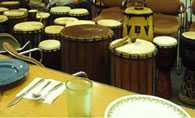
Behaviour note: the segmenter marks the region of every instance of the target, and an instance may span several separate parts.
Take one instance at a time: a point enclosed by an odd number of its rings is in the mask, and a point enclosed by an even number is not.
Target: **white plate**
[[[106,109],[104,116],[106,118],[191,118],[189,114],[181,107],[167,100],[157,97],[146,95],[133,95],[129,96],[124,96],[113,101]]]

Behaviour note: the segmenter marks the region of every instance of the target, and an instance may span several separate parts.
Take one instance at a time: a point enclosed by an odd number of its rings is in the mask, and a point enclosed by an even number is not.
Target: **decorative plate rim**
[[[136,98],[140,98],[138,97],[149,99],[149,98],[155,100],[160,101],[167,104],[167,105],[171,105],[170,106],[175,108],[176,109],[180,112],[184,114],[187,118],[191,118],[191,116],[180,106],[172,102],[162,98],[156,96],[146,95],[126,95],[128,96],[123,96],[116,99],[109,104],[106,109],[104,113],[104,118],[110,118],[109,116],[109,112],[111,111],[110,109],[119,102],[126,99]]]

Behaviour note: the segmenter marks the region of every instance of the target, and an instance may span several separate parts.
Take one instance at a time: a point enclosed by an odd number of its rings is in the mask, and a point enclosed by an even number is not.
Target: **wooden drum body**
[[[64,28],[64,26],[56,25],[52,25],[45,27],[45,32],[44,30],[45,34],[44,32],[45,36],[44,34],[44,39],[55,39],[60,41],[61,40],[60,33]]]
[[[27,22],[22,22],[15,25],[14,28],[14,34],[16,38],[19,42],[22,46],[23,45],[28,41],[30,41],[30,47],[28,48],[33,48],[38,47],[39,42],[42,40],[42,34],[44,26],[41,22],[35,21],[25,21]]]
[[[75,25],[77,26],[72,26],[65,28],[62,32],[62,36],[64,37],[62,41],[62,54],[63,52],[62,63],[63,69],[65,72],[74,73],[80,71],[85,71],[88,75],[90,79],[101,82],[108,83],[109,83],[109,53],[108,46],[112,39],[113,33],[110,29],[105,27],[94,25]]]
[[[167,36],[158,36],[153,39],[153,42],[157,45],[158,49],[158,52],[156,58],[157,67],[164,70],[168,70],[169,71],[172,67],[175,61],[177,53],[177,40],[175,38]]]
[[[154,86],[155,80],[155,63],[156,47],[150,42],[143,40],[137,39],[133,44],[130,40],[130,42],[121,46],[121,45],[115,48],[111,48],[112,55],[111,58],[111,76],[112,84],[115,86],[125,89],[140,93],[147,94],[154,94],[155,84]],[[111,45],[114,45],[121,41],[123,39],[119,39],[112,42]]]
[[[152,41],[153,39],[153,13],[151,9],[149,8],[144,7],[143,9],[137,9],[134,7],[128,7],[125,11],[125,15],[123,31],[123,36],[125,36],[127,35],[131,37],[140,38],[145,40]]]
[[[195,71],[192,71],[188,69],[186,69],[185,72],[184,76],[184,80],[182,84],[179,96],[179,99],[183,102],[187,104],[194,105],[195,105]]]
[[[0,15],[0,33],[7,33],[9,29],[8,28],[8,17],[4,15]]]
[[[191,70],[195,71],[195,32],[191,32],[191,31],[189,32],[184,32],[182,35],[181,43],[182,47],[181,45],[182,55],[181,55],[182,57],[182,62],[185,67]]]
[[[161,97],[169,99],[172,95],[171,77],[171,70],[176,58],[177,50],[177,40],[175,38],[168,36],[158,36],[153,39],[153,42],[157,45],[158,49],[158,52],[156,57],[157,73],[157,83],[156,94]]]
[[[122,33],[123,29],[122,31],[123,28],[122,23],[118,21],[111,19],[100,19],[102,20],[98,20],[97,23],[99,25],[107,27],[112,29],[114,33],[114,38],[112,39],[117,39],[122,38]]]
[[[78,18],[80,20],[90,20],[90,18],[91,20],[90,15],[87,9],[81,8],[74,8],[76,9],[71,9],[68,14],[69,14],[69,16]]]
[[[4,12],[4,15],[8,17],[8,25],[9,31],[12,35],[13,31],[13,28],[15,24],[26,21],[27,19],[27,12],[23,10],[15,9],[11,10],[9,10]]]
[[[42,53],[42,57],[41,60],[44,65],[51,68],[61,70],[61,45],[60,41],[51,39],[50,40],[46,40],[42,41],[39,43],[39,47]]]

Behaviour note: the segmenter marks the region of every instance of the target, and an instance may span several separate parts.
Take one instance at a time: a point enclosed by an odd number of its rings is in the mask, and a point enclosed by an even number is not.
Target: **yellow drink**
[[[77,79],[73,79],[66,82],[67,92],[67,98],[68,102],[67,103],[68,109],[68,113],[69,117],[90,117],[91,113],[92,91],[92,82],[90,80],[82,78],[75,78]]]

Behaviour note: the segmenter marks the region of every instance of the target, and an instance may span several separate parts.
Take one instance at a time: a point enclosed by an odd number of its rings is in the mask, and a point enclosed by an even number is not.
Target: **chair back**
[[[154,12],[158,13],[173,14],[177,14],[180,8],[181,3],[180,0],[145,0],[146,4],[146,6],[151,8]]]
[[[101,1],[105,7],[121,7],[122,5],[123,0],[101,0]]]

